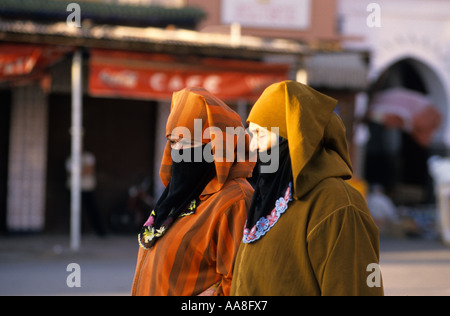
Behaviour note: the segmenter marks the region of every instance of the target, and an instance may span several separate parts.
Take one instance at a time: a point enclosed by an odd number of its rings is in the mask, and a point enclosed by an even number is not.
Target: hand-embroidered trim
[[[284,196],[279,198],[275,203],[275,207],[270,214],[265,217],[260,218],[255,225],[255,226],[250,229],[245,226],[244,230],[243,243],[250,243],[255,241],[263,237],[278,221],[281,216],[288,208],[288,204],[292,199],[292,182],[290,182]]]
[[[155,220],[156,214],[154,209],[150,215],[143,227],[140,234],[138,234],[138,239],[139,245],[145,249],[150,249],[153,245],[156,239],[162,237],[166,232],[169,226],[173,223],[174,219],[171,217],[167,218],[163,225],[159,229],[155,229],[153,225]],[[179,219],[185,217],[195,214],[198,204],[195,199],[191,201],[189,206],[186,211],[179,215]]]

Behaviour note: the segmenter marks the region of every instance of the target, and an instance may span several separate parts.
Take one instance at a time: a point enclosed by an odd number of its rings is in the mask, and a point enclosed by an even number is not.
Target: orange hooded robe
[[[194,215],[179,217],[149,251],[140,247],[132,290],[132,295],[167,296],[167,295],[186,296],[197,295],[216,285],[215,295],[229,295],[235,258],[242,236],[242,231],[253,192],[252,188],[245,178],[251,176],[254,165],[247,160],[237,159],[237,147],[239,143],[233,134],[227,139],[227,127],[232,127],[231,132],[236,128],[244,130],[239,116],[221,101],[203,89],[185,89],[173,95],[171,112],[167,124],[167,137],[178,127],[187,128],[194,138],[194,119],[202,119],[202,142],[206,143],[211,141],[216,153],[222,153],[221,157],[213,156],[217,175],[205,188],[200,197],[200,202]],[[161,179],[166,187],[170,180],[172,160],[170,143],[168,141],[162,160],[160,172]],[[207,133],[207,127],[218,128],[222,133],[222,137],[215,137]],[[242,134],[245,144],[245,149],[248,150],[248,135]],[[230,151],[235,160],[230,161]]]

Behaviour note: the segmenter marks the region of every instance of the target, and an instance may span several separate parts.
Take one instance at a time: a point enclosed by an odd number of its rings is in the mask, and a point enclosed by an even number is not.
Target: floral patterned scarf
[[[138,238],[140,245],[146,249],[150,249],[156,242],[170,227],[178,218],[194,214],[196,209],[199,204],[199,197],[208,183],[215,177],[215,168],[214,163],[210,163],[205,161],[197,162],[194,161],[195,150],[204,150],[206,145],[188,149],[191,153],[191,158],[190,162],[185,161],[177,162],[172,162],[172,175],[171,180],[156,204],[155,208],[151,213],[147,221],[142,228]]]

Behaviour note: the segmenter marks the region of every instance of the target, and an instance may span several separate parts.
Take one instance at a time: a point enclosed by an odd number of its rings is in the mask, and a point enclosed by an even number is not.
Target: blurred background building
[[[449,102],[450,95],[450,1],[393,0],[385,1],[360,1],[340,0],[338,10],[340,18],[339,25],[340,33],[347,38],[344,42],[344,47],[354,49],[369,50],[371,54],[369,73],[369,89],[361,97],[361,113],[365,113],[363,120],[365,124],[358,127],[358,148],[364,148],[359,157],[358,170],[371,185],[378,184],[384,189],[385,193],[397,206],[401,216],[401,209],[413,211],[416,220],[426,225],[435,214],[435,193],[439,192],[435,184],[441,181],[435,177],[430,177],[429,158],[434,155],[449,156],[450,140]],[[447,192],[445,196],[441,196],[441,214],[437,216],[442,228],[450,232],[450,222],[447,214],[450,197]],[[450,170],[441,169],[441,176],[449,175]],[[443,210],[444,200],[447,207]]]
[[[71,144],[71,68],[73,52],[81,51],[83,58],[83,147],[96,157],[97,197],[102,216],[114,231],[121,227],[113,223],[139,204],[151,204],[151,198],[162,191],[158,171],[165,140],[165,123],[169,112],[172,92],[188,86],[203,86],[224,100],[245,119],[253,103],[268,84],[287,79],[302,81],[339,100],[338,110],[346,126],[357,178],[366,180],[371,184],[381,184],[396,204],[415,205],[434,203],[433,188],[426,161],[431,154],[446,154],[450,145],[450,125],[448,121],[450,90],[450,34],[449,3],[443,1],[405,0],[377,1],[382,15],[371,9],[371,1],[317,0],[80,0],[80,27],[67,22],[78,22],[66,6],[73,1],[53,0],[0,0],[0,228],[2,232],[63,232],[68,229],[70,219],[66,164]],[[425,146],[419,145],[410,132],[400,127],[388,129],[385,122],[370,115],[376,93],[392,88],[402,88],[428,96],[439,113],[441,123]]]
[[[98,208],[106,224],[116,223],[112,230],[133,230],[143,215],[134,213],[147,212],[153,195],[158,195],[162,190],[158,174],[160,161],[165,143],[165,123],[169,113],[172,93],[187,86],[203,86],[227,102],[245,118],[250,105],[268,85],[291,77],[299,67],[302,55],[307,51],[306,45],[293,41],[244,36],[239,33],[213,34],[198,32],[197,25],[208,16],[204,8],[180,1],[77,1],[73,7],[71,1],[45,0],[1,0],[0,5],[0,78],[1,126],[0,139],[0,219],[2,232],[63,232],[69,230],[70,214],[70,194],[68,186],[67,158],[71,155],[72,95],[71,81],[72,55],[81,51],[83,60],[83,149],[93,154],[96,169],[95,190]]]

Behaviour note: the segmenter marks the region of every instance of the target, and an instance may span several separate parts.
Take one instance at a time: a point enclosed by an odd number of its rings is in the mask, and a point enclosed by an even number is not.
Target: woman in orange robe
[[[205,90],[196,88],[183,90],[174,94],[171,111],[166,128],[167,143],[160,170],[160,176],[166,188],[139,235],[140,246],[132,291],[132,295],[181,296],[202,295],[229,295],[234,264],[253,191],[246,178],[250,177],[255,163],[248,162],[248,137],[245,133],[239,116],[220,100]],[[239,148],[236,131],[241,131],[241,143],[245,147]],[[238,159],[239,149],[244,151],[246,159]]]

